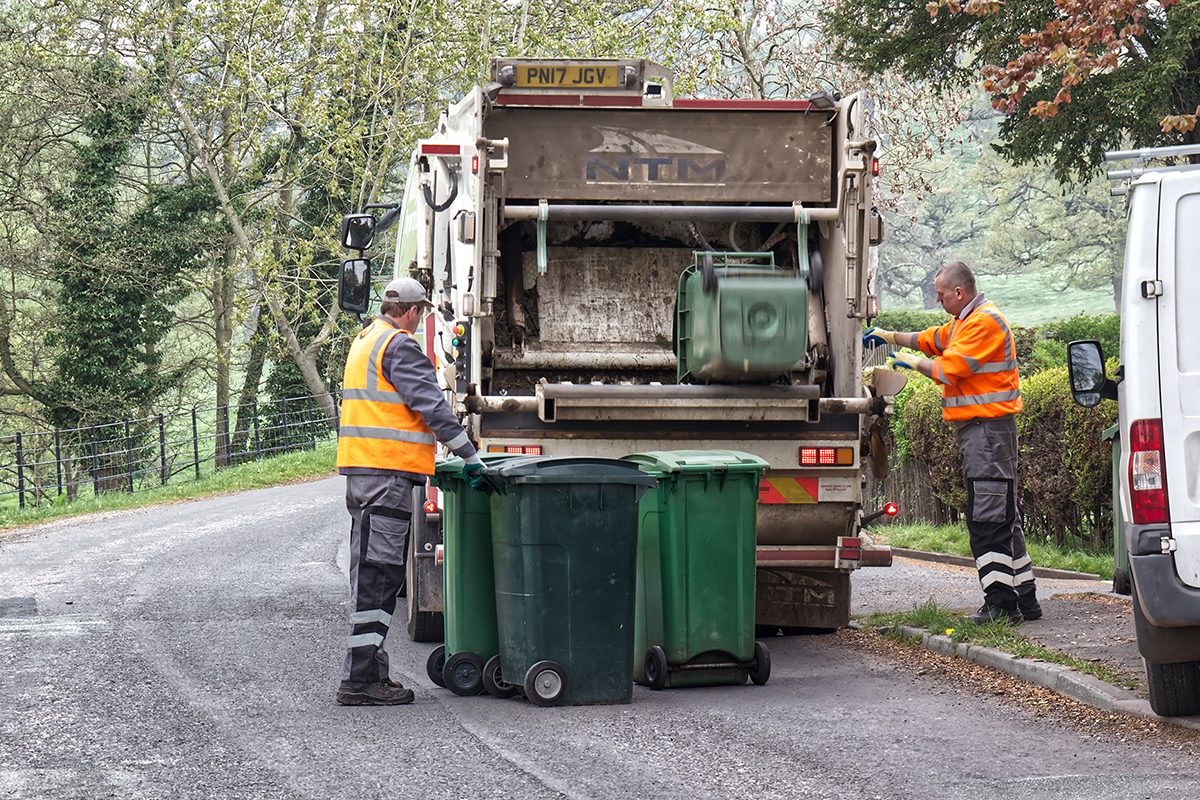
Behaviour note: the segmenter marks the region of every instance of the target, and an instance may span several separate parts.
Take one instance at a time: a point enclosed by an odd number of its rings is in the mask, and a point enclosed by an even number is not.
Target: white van
[[[1116,384],[1104,376],[1104,356],[1096,341],[1074,342],[1068,348],[1072,390],[1076,402],[1090,408],[1104,399],[1118,400],[1122,453],[1119,519],[1128,546],[1138,647],[1146,663],[1152,709],[1162,716],[1200,714],[1200,163],[1158,168],[1147,163],[1166,156],[1200,156],[1200,145],[1108,153],[1105,160],[1133,162],[1128,168],[1109,170],[1109,177],[1124,184],[1113,192],[1128,194],[1128,225],[1121,309],[1120,369]]]

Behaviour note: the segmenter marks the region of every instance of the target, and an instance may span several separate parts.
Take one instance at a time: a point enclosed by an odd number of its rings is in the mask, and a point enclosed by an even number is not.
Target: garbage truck
[[[874,249],[883,238],[883,222],[872,201],[879,168],[865,94],[817,93],[803,99],[676,99],[671,71],[647,60],[496,59],[490,79],[444,110],[430,136],[416,142],[401,198],[345,217],[343,243],[361,252],[342,263],[343,309],[365,311],[371,261],[362,255],[382,229],[394,227],[393,273],[415,277],[427,287],[434,308],[418,334],[453,405],[483,453],[619,457],[642,451],[719,448],[753,453],[770,463],[758,495],[756,623],[773,629],[836,629],[850,620],[850,576],[858,567],[890,565],[891,551],[865,542],[862,527],[882,511],[864,508],[865,470],[886,468],[885,428],[897,382],[864,380],[861,330],[879,304],[872,294]],[[436,490],[422,487],[415,499],[406,592],[410,636],[432,642],[441,636],[440,520]]]

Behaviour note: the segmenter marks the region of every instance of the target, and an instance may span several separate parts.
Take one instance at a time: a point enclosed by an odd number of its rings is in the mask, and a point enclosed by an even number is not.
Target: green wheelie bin
[[[754,639],[755,609],[757,497],[760,478],[769,465],[756,455],[730,450],[647,451],[625,457],[659,480],[657,489],[646,494],[640,503],[637,593],[636,599],[634,680],[655,689],[685,686],[743,684],[749,676],[757,685],[765,684],[771,671],[768,648]]]
[[[433,482],[443,493],[442,504],[445,643],[431,653],[427,662],[427,674],[433,682],[463,696],[474,696],[485,690],[499,697],[511,696],[517,689],[494,682],[499,668],[491,526],[491,507],[488,495],[469,487],[463,459],[455,457],[437,462]],[[507,454],[490,454],[480,456],[489,467],[519,457]]]
[[[656,481],[629,461],[598,458],[530,458],[498,465],[494,473],[501,490],[491,500],[497,614],[502,675],[522,688],[526,697],[537,706],[628,703],[632,697],[633,623],[638,500]]]

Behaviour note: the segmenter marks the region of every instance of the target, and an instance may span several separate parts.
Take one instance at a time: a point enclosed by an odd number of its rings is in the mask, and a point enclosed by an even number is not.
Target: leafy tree
[[[1034,0],[1004,3],[979,0],[839,0],[830,7],[826,21],[838,42],[836,52],[852,64],[877,75],[893,70],[908,79],[926,81],[945,94],[981,80],[997,108],[1008,113],[999,126],[1003,143],[997,147],[1012,163],[1021,164],[1050,159],[1059,181],[1084,180],[1094,172],[1108,149],[1198,142],[1193,109],[1200,110],[1200,3],[1195,0]]]

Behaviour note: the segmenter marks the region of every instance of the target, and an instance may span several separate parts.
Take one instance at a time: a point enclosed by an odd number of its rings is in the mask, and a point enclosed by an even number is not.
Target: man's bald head
[[[961,286],[968,300],[973,298],[976,293],[976,284],[974,274],[966,264],[960,261],[945,264],[938,272],[934,279],[939,279],[944,288],[951,289]]]

